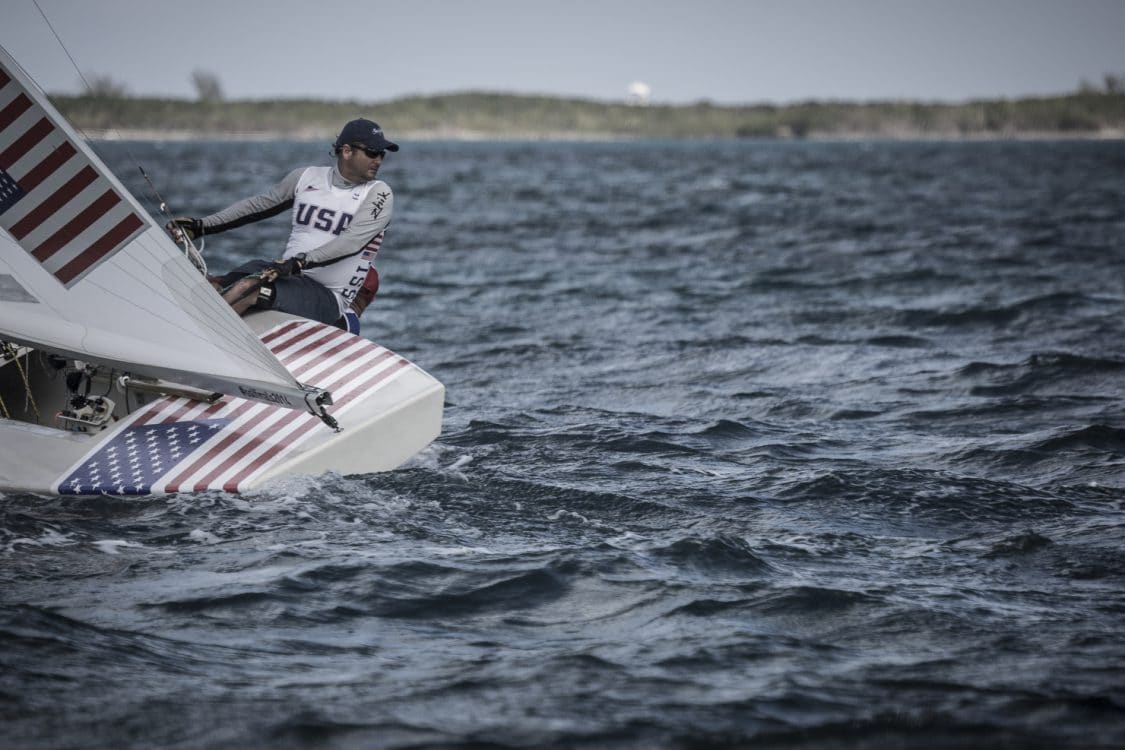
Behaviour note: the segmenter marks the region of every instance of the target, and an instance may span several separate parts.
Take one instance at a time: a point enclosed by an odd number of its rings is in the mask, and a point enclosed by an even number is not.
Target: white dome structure
[[[640,81],[635,81],[629,84],[627,91],[627,101],[632,104],[647,105],[650,101],[651,93],[651,89],[649,85]]]

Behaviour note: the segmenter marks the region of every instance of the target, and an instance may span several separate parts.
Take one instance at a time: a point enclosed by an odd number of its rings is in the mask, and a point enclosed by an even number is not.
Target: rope
[[[202,254],[203,242],[201,238],[201,247],[197,248],[187,232],[180,230],[177,238],[183,249],[186,257],[203,276],[207,276],[207,266]],[[144,179],[158,202],[159,209],[170,221],[175,218],[142,165],[138,163],[138,167]]]
[[[29,403],[34,413],[36,421],[40,422],[40,415],[37,403],[33,394],[28,373],[23,364],[24,357],[8,342],[2,342],[2,351],[5,358],[14,360],[24,386],[25,396],[24,410],[26,413]],[[3,409],[5,418],[12,418],[5,403],[0,397],[0,405]]]

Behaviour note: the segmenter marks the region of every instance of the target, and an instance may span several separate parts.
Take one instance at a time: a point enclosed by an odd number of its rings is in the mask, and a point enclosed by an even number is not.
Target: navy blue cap
[[[360,145],[376,150],[386,150],[394,152],[399,151],[399,146],[387,140],[381,127],[376,122],[361,118],[350,121],[344,126],[336,140],[334,145],[337,149],[344,145]]]

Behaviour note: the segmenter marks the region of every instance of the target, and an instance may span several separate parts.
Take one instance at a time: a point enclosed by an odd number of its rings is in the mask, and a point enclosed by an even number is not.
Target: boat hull
[[[332,472],[358,474],[393,470],[401,465],[440,435],[445,388],[429,374],[399,355],[362,338],[319,323],[273,312],[247,316],[246,322],[299,382],[331,391],[334,403],[326,409],[341,428],[336,431],[314,414],[264,403],[247,394],[247,398],[224,396],[211,400],[178,395],[116,394],[114,418],[104,429],[77,431],[46,424],[41,408],[38,420],[0,419],[0,486],[1,490],[56,494],[157,494],[210,491],[246,492],[286,477]],[[46,405],[50,405],[50,392],[41,382],[33,384]]]

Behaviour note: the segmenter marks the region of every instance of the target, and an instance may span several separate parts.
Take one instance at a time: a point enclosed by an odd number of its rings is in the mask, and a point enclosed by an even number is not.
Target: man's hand
[[[275,261],[264,268],[261,273],[263,279],[270,280],[301,275],[304,262],[303,256],[299,255],[287,259]],[[268,274],[270,278],[266,278]]]
[[[190,241],[204,235],[204,229],[201,220],[197,218],[185,217],[178,217],[170,221],[166,224],[166,228],[176,242],[182,242],[185,235]]]

